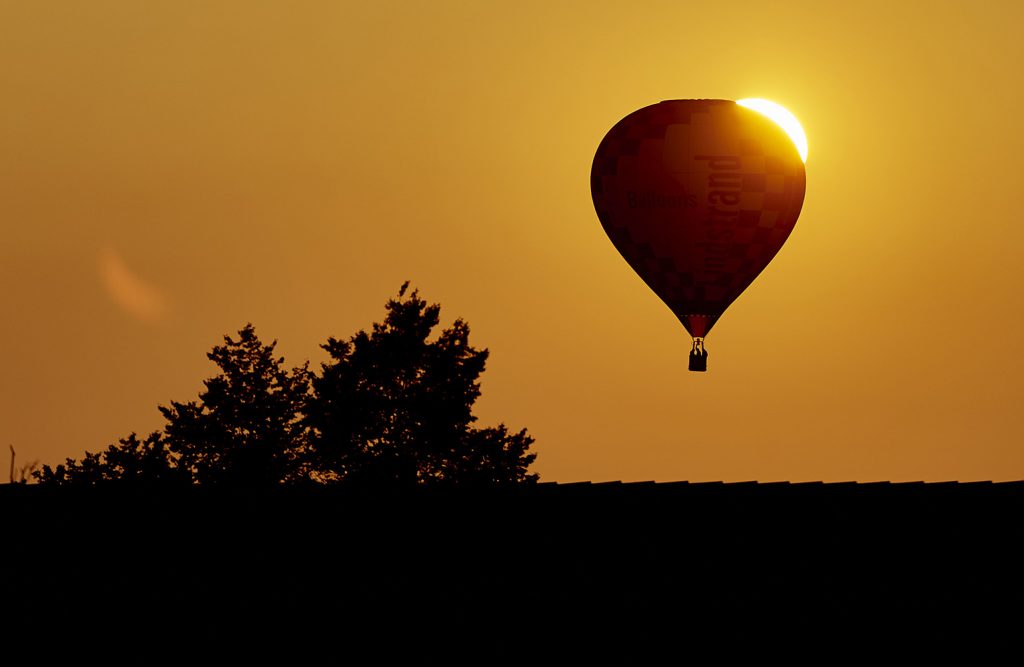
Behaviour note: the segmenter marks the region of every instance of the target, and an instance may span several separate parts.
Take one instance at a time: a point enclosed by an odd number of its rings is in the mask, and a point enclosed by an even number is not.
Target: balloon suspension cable
[[[704,343],[703,337],[693,337],[693,343],[689,357],[689,370],[697,372],[706,372],[707,368],[707,352]]]

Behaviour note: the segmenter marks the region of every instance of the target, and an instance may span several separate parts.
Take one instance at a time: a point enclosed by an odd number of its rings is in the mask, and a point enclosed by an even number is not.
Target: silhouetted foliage
[[[412,484],[417,482],[510,483],[535,481],[537,476],[526,473],[536,455],[528,452],[533,440],[524,430],[511,435],[504,425],[489,429],[475,429],[472,407],[480,392],[479,379],[489,352],[469,346],[469,326],[460,318],[431,341],[430,336],[439,322],[440,306],[427,303],[404,284],[398,296],[387,303],[385,322],[374,324],[372,332],[361,331],[346,341],[330,338],[324,347],[332,361],[322,365],[322,373],[313,379],[313,395],[307,420],[313,431],[310,444],[312,468],[325,477],[363,484]]]
[[[222,370],[220,374],[205,381],[206,390],[199,395],[199,400],[159,407],[167,422],[165,431],[169,449],[178,457],[177,464],[199,483],[224,484],[247,486],[268,486],[294,479],[300,463],[298,453],[304,448],[305,428],[301,422],[301,414],[308,395],[309,374],[305,366],[289,371],[283,367],[284,358],[274,356],[275,341],[266,346],[259,339],[250,323],[240,331],[237,340],[225,335],[223,345],[217,346],[206,356]]]
[[[36,471],[39,470],[39,462],[36,460],[20,466],[16,466],[16,451],[13,445],[9,445],[10,455],[10,463],[9,482],[12,484],[27,484],[29,479],[35,476]]]
[[[99,453],[87,452],[80,462],[70,458],[52,470],[47,464],[34,476],[43,484],[67,484],[71,483],[88,484],[115,482],[130,484],[167,484],[187,482],[189,478],[186,473],[178,467],[161,433],[155,431],[143,440],[139,440],[135,432]]]
[[[439,322],[440,306],[427,303],[406,284],[386,306],[386,319],[344,341],[330,337],[323,347],[331,357],[316,376],[304,366],[286,369],[283,358],[274,356],[275,342],[263,344],[250,323],[207,355],[220,369],[195,400],[158,407],[166,420],[165,428],[141,441],[133,433],[101,453],[86,453],[81,462],[71,459],[53,469],[47,466],[33,476],[45,484],[96,484],[116,481],[266,487],[301,481],[366,485],[462,484],[485,485],[535,482],[538,476],[527,471],[537,455],[529,451],[534,441],[525,430],[510,432],[504,424],[490,428],[476,428],[472,407],[480,393],[479,380],[489,352],[469,346],[469,326],[461,319],[431,338]]]

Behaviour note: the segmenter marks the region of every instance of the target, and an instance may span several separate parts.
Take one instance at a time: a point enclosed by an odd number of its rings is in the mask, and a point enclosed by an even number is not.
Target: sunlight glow
[[[786,109],[780,105],[767,100],[755,98],[736,100],[736,103],[744,107],[760,113],[768,117],[781,127],[790,137],[797,149],[803,162],[806,163],[808,152],[808,146],[806,134],[796,117]]]

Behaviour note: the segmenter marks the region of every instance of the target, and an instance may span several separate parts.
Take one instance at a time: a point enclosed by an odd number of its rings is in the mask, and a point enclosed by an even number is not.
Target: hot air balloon
[[[791,233],[800,212],[805,192],[805,167],[796,146],[783,129],[767,117],[728,100],[670,100],[639,109],[619,121],[601,141],[592,164],[591,185],[594,207],[607,235],[628,263],[677,317],[693,339],[689,370],[706,371],[704,339],[726,309],[767,266]]]

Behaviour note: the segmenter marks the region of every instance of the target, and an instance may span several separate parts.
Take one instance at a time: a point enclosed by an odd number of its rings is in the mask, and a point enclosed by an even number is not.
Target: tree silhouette
[[[422,484],[496,485],[535,482],[538,476],[527,471],[537,455],[529,451],[534,441],[524,429],[513,433],[503,424],[490,428],[476,428],[472,408],[481,391],[479,382],[489,351],[469,346],[469,327],[461,318],[431,338],[439,323],[440,305],[427,303],[405,283],[396,298],[386,302],[386,320],[345,340],[331,338],[322,346],[331,357],[317,376],[306,365],[288,370],[274,352],[276,341],[264,345],[250,323],[207,355],[219,368],[219,374],[207,380],[197,400],[159,406],[167,425],[141,442],[134,433],[100,453],[86,453],[82,461],[69,460],[53,469],[47,466],[33,475],[44,484],[95,484],[111,482],[193,483],[258,489],[297,482],[403,486]]]
[[[106,449],[103,453],[86,453],[81,461],[68,458],[64,464],[58,464],[54,470],[47,465],[33,475],[42,483],[55,485],[68,484],[91,484],[112,482],[149,485],[182,483],[188,480],[186,473],[178,467],[161,433],[155,431],[141,441],[134,432]]]
[[[311,426],[310,455],[311,467],[326,479],[338,479],[360,484],[467,483],[514,483],[535,481],[537,477],[526,472],[537,455],[528,452],[533,440],[524,430],[510,434],[504,425],[487,429],[475,429],[472,407],[480,392],[479,378],[489,353],[469,346],[469,326],[460,318],[433,340],[428,339],[439,322],[440,305],[426,303],[415,290],[408,294],[408,282],[401,287],[397,299],[388,300],[385,322],[373,324],[372,332],[361,331],[346,341],[330,338],[323,347],[332,358],[312,380],[313,392],[306,422]]]
[[[299,453],[305,444],[305,429],[300,420],[309,389],[309,375],[306,366],[288,370],[283,367],[284,358],[274,356],[276,341],[264,345],[258,338],[252,324],[247,324],[239,333],[237,340],[225,335],[223,345],[217,346],[206,356],[220,368],[220,374],[205,381],[206,390],[199,395],[199,401],[172,402],[170,407],[159,407],[167,422],[165,431],[169,449],[177,456],[177,465],[189,473],[198,483],[264,487],[295,479],[300,464]]]

